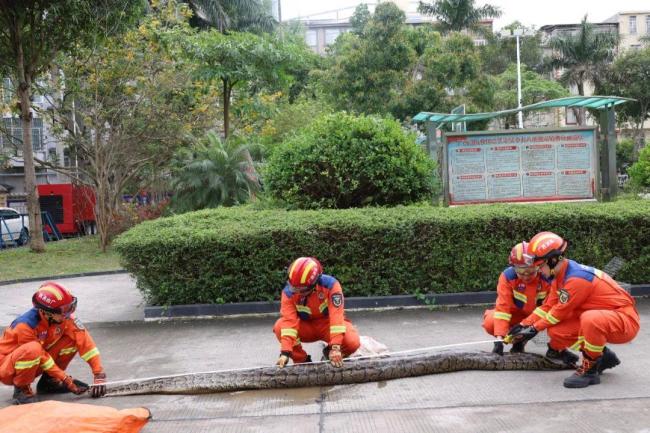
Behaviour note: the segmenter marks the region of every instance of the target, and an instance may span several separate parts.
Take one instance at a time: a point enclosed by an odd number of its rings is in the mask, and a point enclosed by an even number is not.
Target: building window
[[[2,123],[2,128],[0,131],[0,147],[7,148],[13,147],[19,149],[22,147],[22,124],[20,118],[3,118]],[[32,146],[34,151],[39,151],[43,149],[43,123],[41,118],[34,118],[32,121]]]
[[[335,42],[336,39],[342,31],[339,29],[326,29],[325,32],[325,42],[328,46],[329,45]]]
[[[646,24],[646,34],[649,34],[650,36],[650,15],[647,15],[646,18],[645,22]]]
[[[315,30],[308,30],[305,35],[305,39],[308,46],[313,47],[311,48],[317,47],[318,44],[317,39],[317,31]]]
[[[630,16],[629,19],[629,33],[632,34],[637,34],[637,27],[636,16]]]
[[[576,113],[578,109],[576,108],[569,107],[565,107],[565,115],[566,125],[577,125],[577,117]]]

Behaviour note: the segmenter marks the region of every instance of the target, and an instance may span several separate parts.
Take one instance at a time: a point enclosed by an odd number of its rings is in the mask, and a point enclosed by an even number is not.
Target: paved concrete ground
[[[193,396],[146,396],[114,397],[97,400],[67,396],[61,399],[123,408],[146,405],[154,417],[143,432],[331,432],[570,432],[650,432],[650,333],[650,300],[641,300],[642,331],[633,343],[614,347],[623,363],[602,376],[602,384],[579,390],[564,389],[561,381],[571,372],[499,372],[479,371],[459,372],[375,383],[304,389],[251,391]],[[113,286],[130,287],[125,275],[65,281],[80,297],[79,316],[87,322],[101,350],[109,379],[116,380],[189,372],[272,365],[278,355],[278,345],[271,330],[275,317],[238,318],[160,323],[97,323],[136,318],[139,307],[137,293],[112,297],[105,292]],[[386,344],[392,351],[487,339],[481,327],[482,308],[464,308],[445,311],[413,310],[374,312],[354,312],[349,315],[362,335],[369,335]],[[27,304],[35,283],[0,287],[4,297],[11,301],[0,305],[0,322],[4,322]],[[90,373],[85,363],[76,359],[69,370],[72,375],[89,381]],[[11,388],[0,386],[0,405],[10,404]],[[529,349],[543,354],[545,346],[532,342]],[[311,344],[307,350],[318,357],[319,347]],[[484,344],[471,349],[489,350],[492,346]]]
[[[141,295],[135,286],[135,280],[127,274],[111,274],[111,275],[70,278],[57,280],[69,288],[78,299],[79,305],[77,316],[86,323],[128,321],[140,321],[144,319],[144,303]],[[31,307],[31,297],[42,282],[27,282],[0,286],[0,293],[2,297],[2,305],[0,305],[0,324],[4,325],[10,323],[17,316]]]

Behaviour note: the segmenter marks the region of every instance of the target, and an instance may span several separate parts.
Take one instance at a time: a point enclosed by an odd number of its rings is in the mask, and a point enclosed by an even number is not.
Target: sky
[[[619,12],[630,11],[650,11],[650,0],[619,0],[612,2],[605,0],[498,0],[484,1],[478,0],[474,3],[478,6],[488,3],[502,9],[503,16],[495,21],[494,26],[495,31],[516,20],[529,27],[534,26],[538,28],[543,25],[552,24],[566,24],[579,22],[586,13],[590,22],[601,22]],[[350,6],[354,7],[362,1],[355,0],[281,0],[282,20]]]

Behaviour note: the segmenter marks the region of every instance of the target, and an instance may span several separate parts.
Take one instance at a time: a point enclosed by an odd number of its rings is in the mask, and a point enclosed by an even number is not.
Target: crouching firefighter
[[[94,385],[91,391],[92,397],[99,397],[105,394],[106,377],[97,348],[91,336],[78,319],[73,317],[78,300],[64,287],[54,282],[47,282],[40,286],[32,298],[33,308],[17,318],[5,330],[0,342],[0,382],[14,387],[13,399],[15,404],[35,403],[36,397],[30,386],[37,376],[42,375],[36,387],[38,394],[65,393],[83,394],[89,389],[88,385],[67,375],[65,370],[77,352],[89,364],[94,376]]]
[[[502,272],[499,278],[497,288],[497,298],[495,308],[486,310],[484,314],[483,327],[487,333],[496,337],[498,341],[494,343],[493,353],[503,355],[505,339],[512,326],[519,323],[531,314],[535,308],[543,303],[547,296],[551,281],[540,275],[538,271],[539,267],[533,266],[533,258],[528,251],[529,246],[527,242],[521,242],[513,247],[509,256],[509,267]],[[522,340],[514,343],[510,353],[523,353],[526,342]]]
[[[609,343],[620,344],[630,342],[637,334],[640,328],[640,320],[633,298],[617,283],[608,275],[600,270],[580,264],[564,257],[568,242],[552,232],[540,232],[530,240],[530,252],[535,258],[535,264],[541,266],[540,270],[543,275],[553,278],[551,291],[543,309],[537,310],[510,331],[514,339],[528,340],[540,331],[546,328],[550,339],[548,357],[558,357],[566,361],[568,354],[574,356],[568,349],[578,350],[582,352],[582,362],[575,373],[564,380],[564,386],[570,388],[581,388],[600,383],[600,374],[606,369],[616,367],[620,362],[616,354],[605,344]]]
[[[342,367],[343,359],[356,351],[360,344],[359,335],[350,321],[345,318],[344,309],[344,299],[340,283],[332,276],[323,274],[323,268],[319,261],[312,257],[302,257],[295,260],[289,268],[287,282],[281,294],[281,317],[276,323],[273,330],[281,346],[280,356],[276,364],[282,368],[292,359],[294,363],[312,362],[311,358],[302,347],[302,342],[324,341],[327,345],[323,351],[324,360],[329,360],[334,367]]]

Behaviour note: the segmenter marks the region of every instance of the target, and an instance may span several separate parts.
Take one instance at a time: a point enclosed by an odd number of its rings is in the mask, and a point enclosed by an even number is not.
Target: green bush
[[[302,132],[281,145],[273,151],[266,165],[264,173],[265,186],[272,195],[298,208],[345,208],[378,205],[407,204],[431,198],[434,187],[435,164],[415,142],[415,136],[404,132],[399,123],[393,120],[369,116],[354,116],[341,112],[335,114],[323,116]]]
[[[542,230],[553,230],[570,241],[569,256],[583,263],[602,267],[616,255],[627,262],[616,278],[632,283],[650,283],[650,203],[646,201],[623,201],[599,204],[490,205],[452,208],[436,208],[429,206],[308,211],[254,210],[248,207],[198,211],[140,224],[118,238],[114,244],[125,268],[137,277],[139,287],[150,302],[158,304],[215,303],[277,299],[286,278],[286,268],[293,258],[304,255],[314,255],[322,261],[326,272],[339,278],[347,296],[391,295],[433,292],[450,292],[494,290],[499,273],[507,266],[507,257],[512,246]]]
[[[622,173],[626,172],[629,167],[635,162],[634,147],[634,140],[631,138],[624,138],[618,141],[616,151],[616,160],[617,170]]]
[[[632,165],[628,170],[633,185],[641,187],[650,187],[650,146],[645,146],[639,153],[639,157],[637,162]]]

